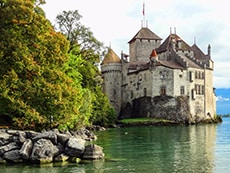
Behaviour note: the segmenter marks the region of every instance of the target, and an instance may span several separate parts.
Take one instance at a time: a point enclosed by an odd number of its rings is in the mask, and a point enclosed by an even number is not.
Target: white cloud
[[[47,4],[43,6],[48,18],[53,22],[57,14],[65,10],[79,10],[79,12],[83,17],[82,22],[85,26],[90,27],[97,39],[105,43],[106,46],[112,45],[112,47],[118,55],[122,49],[128,54],[128,46],[127,42],[137,33],[141,26],[143,3],[145,1],[145,19],[148,20],[148,27],[163,39],[167,37],[170,31],[170,27],[177,27],[177,34],[182,37],[184,41],[191,45],[194,43],[194,37],[196,37],[196,44],[206,53],[208,44],[211,44],[212,50],[212,57],[215,63],[214,80],[214,87],[219,88],[226,88],[230,87],[230,79],[227,74],[230,74],[230,46],[229,42],[230,38],[230,24],[229,20],[230,12],[228,5],[227,0],[209,1],[211,0],[191,0],[187,1],[183,0],[162,0],[157,2],[150,0],[139,1],[133,0],[99,0],[95,1],[89,0],[65,0],[46,0]]]
[[[228,98],[221,96],[217,96],[216,101],[220,102],[229,101],[230,101],[230,98]]]

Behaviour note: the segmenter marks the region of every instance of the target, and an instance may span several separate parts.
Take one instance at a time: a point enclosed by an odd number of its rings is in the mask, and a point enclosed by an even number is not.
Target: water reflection
[[[24,166],[20,165],[4,165],[0,166],[0,172],[15,173],[68,173],[115,173],[119,172],[136,173],[142,172],[149,173],[182,173],[186,172],[190,173],[194,172],[205,173],[224,173],[230,172],[228,164],[230,163],[230,117],[228,121],[218,125],[180,126],[145,127],[138,127],[114,129],[98,133],[98,139],[97,144],[103,146],[106,157],[105,161],[101,161],[87,162],[80,164],[58,163],[39,166],[37,165]]]
[[[104,148],[107,158],[113,159],[117,160],[115,171],[120,171],[127,172],[132,171],[137,172],[141,171],[150,172],[200,172],[211,172],[214,166],[214,156],[216,136],[216,125],[205,125],[201,126],[179,126],[167,127],[141,127],[117,129],[113,129],[107,132],[101,133],[99,139],[105,139],[99,142]]]

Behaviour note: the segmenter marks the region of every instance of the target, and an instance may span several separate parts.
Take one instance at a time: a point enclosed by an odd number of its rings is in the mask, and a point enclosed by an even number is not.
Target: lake
[[[104,151],[106,155],[105,161],[100,161],[88,162],[81,164],[68,164],[64,163],[43,165],[32,165],[28,166],[24,165],[0,165],[0,172],[15,173],[68,173],[115,173],[119,172],[136,173],[143,172],[148,173],[187,173],[191,172],[198,173],[225,173],[230,172],[230,145],[230,118],[223,118],[223,123],[219,124],[196,125],[188,126],[166,126],[134,127],[110,129],[106,131],[97,133],[98,139],[96,143],[104,148]]]

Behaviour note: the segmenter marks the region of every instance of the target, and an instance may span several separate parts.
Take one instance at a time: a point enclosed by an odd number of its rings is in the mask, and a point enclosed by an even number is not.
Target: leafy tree
[[[67,11],[69,12],[64,11],[58,15],[56,19],[58,26],[59,30],[64,34],[65,34],[67,38],[70,42],[70,48],[69,53],[70,51],[72,55],[79,56],[79,54],[82,58],[81,64],[76,64],[74,71],[78,71],[82,76],[82,81],[81,86],[88,89],[92,92],[91,93],[92,113],[91,122],[103,125],[107,125],[110,123],[114,123],[115,117],[115,113],[108,100],[102,91],[101,84],[102,81],[101,74],[97,66],[100,61],[100,57],[102,57],[105,49],[104,50],[103,44],[96,39],[91,31],[86,27],[80,23],[81,16],[76,9],[75,11]],[[76,47],[78,51],[75,51]],[[74,56],[70,57],[74,59]]]
[[[84,96],[90,93],[82,88],[81,85],[76,84],[81,81],[81,74],[76,74],[74,80],[63,71],[65,65],[69,60],[69,42],[64,35],[55,31],[49,21],[45,18],[44,13],[38,5],[45,2],[42,0],[37,1],[33,0],[28,1],[22,0],[0,0],[0,77],[0,115],[1,119],[11,120],[17,126],[23,128],[42,128],[51,125],[66,128],[75,128],[81,125],[88,124],[88,117],[80,113],[84,104]]]

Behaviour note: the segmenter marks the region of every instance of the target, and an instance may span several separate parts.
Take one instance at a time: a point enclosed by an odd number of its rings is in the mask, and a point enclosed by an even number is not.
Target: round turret
[[[104,92],[108,97],[110,101],[110,102],[113,106],[118,114],[119,114],[121,102],[121,83],[122,65],[121,60],[117,55],[112,49],[109,49],[108,52],[103,60],[101,64],[101,70],[104,81],[103,86]]]

